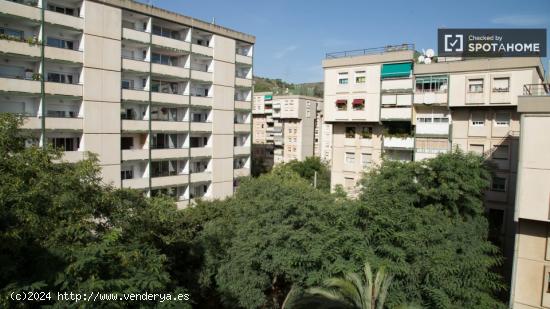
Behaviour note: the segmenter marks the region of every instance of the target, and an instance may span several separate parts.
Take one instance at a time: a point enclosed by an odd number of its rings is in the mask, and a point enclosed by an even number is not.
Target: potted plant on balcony
[[[40,81],[42,79],[42,75],[39,73],[33,73],[32,76],[32,80],[36,81]]]

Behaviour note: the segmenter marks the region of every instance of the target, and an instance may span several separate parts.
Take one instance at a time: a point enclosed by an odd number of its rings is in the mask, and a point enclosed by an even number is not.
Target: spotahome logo
[[[547,43],[546,29],[438,29],[438,56],[449,57],[454,57],[458,56],[465,57],[546,57]]]

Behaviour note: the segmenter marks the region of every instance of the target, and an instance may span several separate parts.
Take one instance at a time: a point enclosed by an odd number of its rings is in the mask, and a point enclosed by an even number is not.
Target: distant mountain
[[[288,94],[295,94],[311,96],[316,97],[323,97],[323,82],[309,83],[299,83],[295,84],[286,82],[281,79],[273,79],[261,77],[254,77],[254,92],[272,92],[277,95]]]

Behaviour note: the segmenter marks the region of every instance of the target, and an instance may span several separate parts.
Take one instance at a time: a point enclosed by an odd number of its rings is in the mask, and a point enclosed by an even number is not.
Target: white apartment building
[[[525,85],[524,95],[519,97],[517,112],[520,114],[521,132],[518,155],[519,159],[517,171],[517,187],[515,201],[515,212],[514,219],[517,229],[512,278],[512,284],[510,302],[510,308],[550,308],[550,183],[550,162],[548,154],[550,150],[550,139],[546,133],[550,128],[550,84],[543,85]]]
[[[484,196],[491,227],[491,239],[504,248],[507,266],[511,265],[513,250],[515,227],[513,219],[520,130],[520,119],[517,111],[518,97],[523,94],[525,84],[537,84],[543,81],[544,71],[539,58],[444,59],[430,64],[415,64],[413,45],[406,44],[362,51],[351,54],[346,52],[329,54],[323,62],[325,73],[325,120],[333,125],[332,143],[332,186],[341,185],[352,195],[358,192],[357,182],[364,171],[381,163],[382,158],[409,161],[430,158],[457,147],[465,151],[471,151],[484,155],[493,166],[495,174],[490,188]]]
[[[181,208],[198,198],[222,198],[233,194],[235,179],[250,174],[251,136],[252,65],[254,37],[216,25],[133,1],[115,0],[0,0],[0,58],[0,111],[26,115],[24,128],[32,131],[37,138],[32,142],[43,146],[50,144],[64,151],[64,160],[74,162],[85,157],[87,151],[98,154],[104,182],[115,186],[139,189],[149,196],[163,193],[174,197]]]
[[[307,157],[319,155],[321,150],[322,128],[323,119],[322,106],[322,99],[313,97],[298,95],[274,95],[270,92],[254,94],[253,113],[253,144],[255,157],[262,157],[263,162],[270,165],[289,162],[293,160],[303,160]]]

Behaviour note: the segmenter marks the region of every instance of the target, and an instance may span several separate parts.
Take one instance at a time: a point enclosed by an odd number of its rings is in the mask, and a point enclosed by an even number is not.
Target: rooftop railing
[[[365,55],[380,54],[388,52],[414,50],[414,44],[404,43],[406,44],[393,45],[389,45],[382,47],[370,48],[366,49],[352,50],[339,52],[327,53],[326,55],[326,59],[335,59],[340,58],[361,56]]]
[[[524,85],[523,95],[528,96],[549,96],[550,94],[550,83],[547,83],[543,84],[528,84]]]

